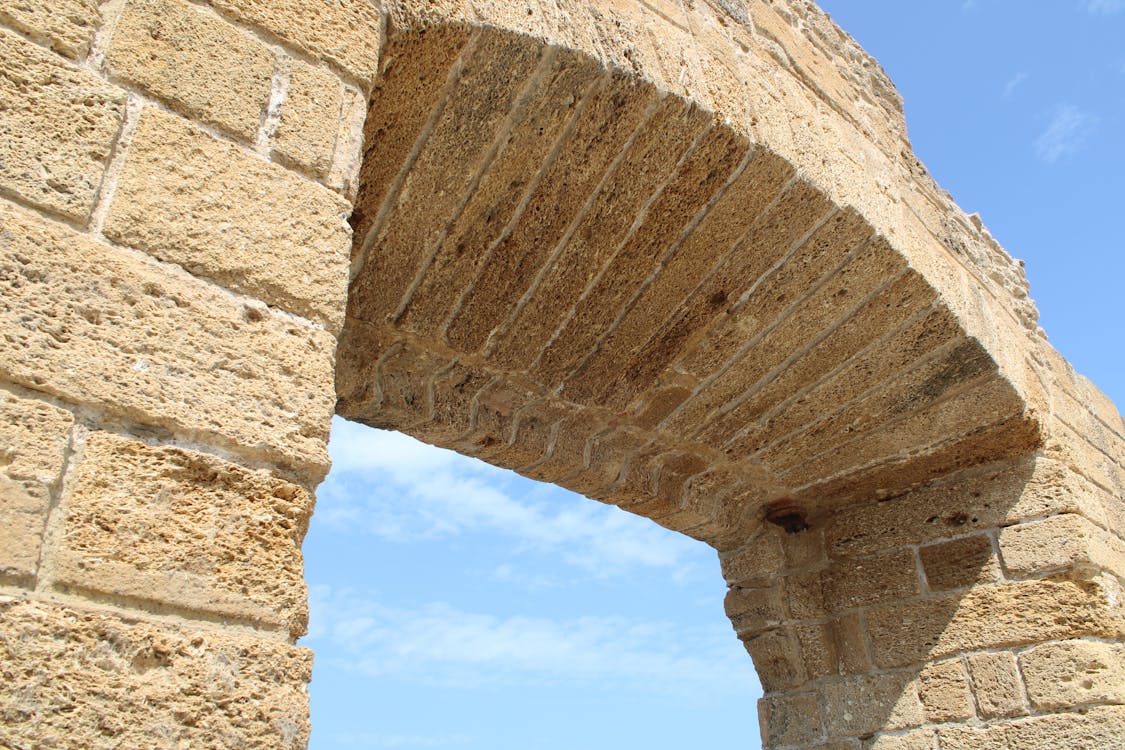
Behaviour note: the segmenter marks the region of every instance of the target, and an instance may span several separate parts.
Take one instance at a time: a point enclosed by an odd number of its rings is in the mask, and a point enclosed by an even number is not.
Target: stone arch
[[[14,542],[1,561],[8,626],[36,650],[4,653],[4,669],[26,676],[7,700],[14,742],[110,742],[147,736],[283,747],[301,741],[308,656],[288,643],[305,630],[298,544],[322,473],[329,414],[396,429],[617,505],[715,546],[730,588],[726,609],[762,675],[764,743],[772,748],[1111,746],[1121,733],[1122,424],[1114,408],[1041,339],[1021,271],[978,223],[951,204],[910,153],[897,95],[875,63],[811,3],[409,2],[319,4],[134,0],[59,18],[45,5],[0,6],[8,88],[34,91],[36,106],[4,115],[3,132],[26,147],[0,171],[9,337],[2,368],[7,452],[4,511]],[[34,663],[71,671],[79,719],[65,726],[49,706],[52,687],[26,677]],[[252,693],[265,696],[247,716],[225,708]],[[110,704],[134,729],[96,719]],[[144,62],[170,58],[180,76]],[[1083,681],[1055,680],[1099,664]],[[167,23],[192,44],[169,42]]]

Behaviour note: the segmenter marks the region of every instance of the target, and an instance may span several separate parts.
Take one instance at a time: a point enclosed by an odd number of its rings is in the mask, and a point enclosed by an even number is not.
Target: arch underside
[[[398,430],[622,507],[722,548],[738,543],[774,506],[794,504],[811,518],[855,497],[889,497],[959,467],[1029,453],[1039,444],[1038,424],[994,357],[965,327],[930,281],[860,213],[833,200],[785,158],[701,106],[588,55],[521,34],[462,23],[398,30],[392,23],[365,130],[365,157],[353,221],[355,240],[348,308],[337,368],[338,411],[349,419]]]

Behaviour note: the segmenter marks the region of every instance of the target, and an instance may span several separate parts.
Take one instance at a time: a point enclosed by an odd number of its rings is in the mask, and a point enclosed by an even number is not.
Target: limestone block
[[[1125,644],[1075,640],[1063,643],[1054,643],[1038,646],[1020,654],[1019,662],[1031,704],[1035,709],[1057,709],[1084,704],[1111,703],[1125,703]]]
[[[1022,719],[980,727],[945,727],[938,729],[941,750],[979,750],[983,748],[1010,748],[1022,750],[1107,750],[1125,746],[1125,706],[1092,707],[1082,712],[1064,713]]]
[[[900,734],[882,735],[864,743],[863,750],[933,750],[936,735],[932,729],[925,729]]]
[[[905,549],[856,560],[837,561],[825,570],[818,573],[788,576],[785,583],[790,614],[797,618],[817,618],[825,615],[884,602],[896,601],[916,595],[919,591],[920,584],[911,550]]]
[[[736,633],[744,637],[755,635],[770,627],[777,627],[786,619],[781,592],[778,587],[750,589],[735,587],[728,590],[724,602],[726,614],[731,620]]]
[[[982,718],[1012,717],[1028,713],[1021,680],[1014,655],[1010,652],[1002,651],[969,655],[967,660],[977,707]]]
[[[82,58],[86,53],[95,30],[101,19],[98,0],[0,0],[0,21],[35,39],[43,41],[53,49],[73,59]]]
[[[868,615],[868,624],[877,665],[884,668],[917,664],[963,652],[1027,644],[1088,635],[1113,639],[1125,636],[1125,614],[1122,610],[1120,586],[1112,579],[1100,577],[1092,579],[1049,578],[1009,584],[981,586],[961,594],[889,605],[871,610]]]
[[[120,748],[198,748],[208,750],[247,748],[294,750],[305,747],[309,731],[306,684],[311,675],[312,656],[310,651],[279,642],[143,622],[129,622],[110,615],[82,611],[43,602],[8,599],[0,600],[0,670],[5,688],[0,692],[0,746],[18,748],[82,748],[86,750],[116,750]]]
[[[951,660],[931,665],[922,670],[919,676],[919,693],[923,706],[923,712],[928,722],[936,723],[960,721],[974,717],[975,713],[966,672],[959,660]]]
[[[823,735],[820,716],[819,697],[815,692],[784,694],[762,698],[759,702],[759,720],[764,745],[771,747],[782,745],[800,745],[821,739]]]
[[[862,674],[870,671],[871,667],[865,641],[865,634],[860,618],[855,614],[841,616],[824,623],[795,625],[807,674],[812,679],[825,676]]]
[[[314,500],[307,490],[261,471],[252,471],[203,453],[171,447],[149,447],[143,443],[107,433],[90,433],[65,495],[66,519],[54,571],[55,582],[85,590],[149,601],[286,630],[293,638],[305,634],[308,614],[300,548]]]
[[[336,332],[342,324],[350,249],[350,234],[345,220],[348,204],[329,190],[212,137],[180,119],[148,107],[141,116],[104,229],[110,239],[144,250],[163,260],[178,263],[190,271],[290,311],[320,321]]]
[[[180,0],[128,0],[117,24],[105,61],[111,74],[135,85],[185,115],[253,143],[270,96],[274,59],[268,48],[260,41],[211,13]]]
[[[50,504],[50,492],[58,483],[63,466],[67,442],[73,419],[70,413],[41,402],[17,397],[0,391],[0,576],[23,578],[35,575],[39,559],[41,538]]]
[[[886,673],[844,678],[824,684],[823,693],[828,736],[833,738],[862,736],[880,730],[902,729],[922,725],[923,714],[916,678],[910,673]]]
[[[0,311],[6,343],[0,359],[0,374],[12,381],[60,396],[76,404],[90,404],[147,424],[158,425],[266,460],[282,462],[318,481],[327,469],[326,445],[333,406],[332,353],[335,342],[329,333],[297,325],[261,306],[242,303],[210,285],[160,267],[139,255],[97,244],[67,228],[0,201]]]
[[[125,96],[122,91],[87,72],[71,65],[53,54],[7,31],[0,30],[0,190],[11,191],[25,200],[80,222],[85,221],[91,209],[124,114]]]
[[[765,528],[752,538],[740,549],[720,554],[720,565],[725,580],[731,585],[752,581],[763,581],[772,579],[783,570],[785,563],[782,543],[780,537]]]
[[[257,27],[316,57],[335,63],[369,84],[378,69],[381,21],[378,6],[368,0],[339,0],[329,3],[318,0],[210,0],[212,5],[240,21]]]
[[[792,630],[777,629],[770,630],[746,640],[744,644],[753,661],[760,683],[765,691],[789,690],[798,688],[808,680],[801,657],[799,640]]]
[[[929,589],[935,591],[944,591],[998,580],[1000,572],[998,561],[988,536],[980,534],[920,547],[920,556]]]
[[[280,117],[275,138],[274,149],[283,159],[317,177],[325,176],[332,166],[334,149],[341,122],[344,92],[341,82],[333,73],[322,67],[316,67],[292,58],[287,96],[280,109]]]
[[[1018,577],[1034,575],[1039,572],[1085,564],[1094,565],[1119,575],[1125,576],[1125,542],[1078,515],[1067,514],[1002,529],[999,536],[1001,555],[1009,575]]]

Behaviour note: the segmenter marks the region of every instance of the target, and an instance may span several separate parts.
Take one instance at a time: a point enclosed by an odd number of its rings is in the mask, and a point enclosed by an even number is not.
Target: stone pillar
[[[330,6],[312,0],[279,14],[272,3],[63,0],[0,1],[0,629],[0,746],[15,748],[303,747],[307,740],[311,654],[293,643],[307,628],[307,604],[300,549],[317,484],[326,472],[336,335],[342,323],[350,246],[348,217],[366,95],[378,57],[379,17],[365,2]]]

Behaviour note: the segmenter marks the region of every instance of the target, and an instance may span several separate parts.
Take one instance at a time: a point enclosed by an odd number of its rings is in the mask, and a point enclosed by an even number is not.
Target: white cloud
[[[1084,4],[1087,10],[1092,13],[1106,15],[1114,14],[1125,10],[1125,0],[1084,0]]]
[[[311,593],[310,645],[340,657],[327,657],[333,666],[373,678],[466,689],[488,685],[536,685],[565,684],[603,690],[623,689],[688,695],[731,690],[748,693],[753,687],[753,667],[729,627],[684,628],[665,623],[638,622],[621,617],[580,617],[564,620],[519,615],[503,616],[462,611],[442,602],[411,609],[384,606],[361,592],[313,586]]]
[[[1098,120],[1095,116],[1069,104],[1065,104],[1057,107],[1049,124],[1036,140],[1034,144],[1036,155],[1045,162],[1052,163],[1078,152],[1097,126]]]
[[[518,550],[556,553],[566,562],[603,578],[634,567],[673,568],[681,578],[691,569],[683,562],[699,543],[620,510],[591,501],[560,503],[558,495],[545,491],[524,492],[518,499],[511,494],[514,475],[474,459],[428,446],[402,434],[379,431],[336,420],[330,447],[334,463],[333,472],[318,492],[317,519],[329,524],[338,532],[357,532],[397,542],[451,537],[470,532],[494,532],[509,537]]]
[[[1027,80],[1028,76],[1027,72],[1020,72],[1007,81],[1003,90],[1003,96],[1006,98],[1010,97],[1023,82]]]

